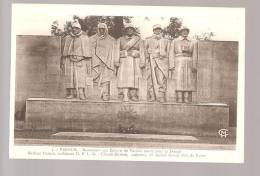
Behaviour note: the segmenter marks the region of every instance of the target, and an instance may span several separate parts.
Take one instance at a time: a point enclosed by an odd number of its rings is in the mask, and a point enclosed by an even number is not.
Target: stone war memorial
[[[17,36],[17,66],[16,75],[17,79],[16,88],[16,114],[25,115],[26,128],[36,130],[40,129],[71,130],[79,130],[93,132],[123,132],[163,134],[191,134],[202,135],[210,133],[217,135],[218,130],[234,125],[236,120],[236,102],[237,59],[238,42],[200,41],[191,46],[188,42],[188,50],[192,47],[191,53],[185,53],[182,57],[181,40],[174,40],[168,48],[169,42],[165,39],[149,38],[146,42],[138,38],[129,41],[123,36],[116,42],[110,35],[108,39],[101,39],[101,34],[97,36],[76,38],[66,36],[60,41],[62,37],[52,36]],[[193,59],[195,72],[187,70],[183,72],[181,69],[192,66],[188,63],[177,63],[188,58]],[[163,50],[163,59],[159,58],[160,50],[156,48],[156,42],[165,42]],[[72,59],[73,52],[86,54]],[[136,52],[137,57],[127,56],[131,53]],[[194,84],[192,89],[188,88],[189,84]],[[105,23],[102,29],[107,30]],[[132,25],[126,28],[132,30]],[[70,47],[77,47],[75,51]]]
[[[220,41],[211,39],[213,32],[203,37],[193,35],[193,27],[185,26],[183,21],[178,18],[171,18],[168,26],[163,25],[158,21],[152,24],[149,30],[139,25],[135,21],[137,17],[88,16],[84,18],[75,15],[72,20],[66,23],[63,30],[57,21],[52,23],[49,35],[16,35],[15,104],[15,126],[14,133],[17,144],[27,137],[31,139],[41,139],[48,135],[47,139],[55,139],[67,134],[73,135],[66,137],[80,139],[89,137],[102,139],[106,137],[125,140],[146,140],[150,139],[156,141],[167,140],[173,136],[179,141],[188,136],[200,139],[210,139],[208,143],[221,143],[220,130],[227,130],[233,141],[225,143],[236,143],[238,68],[239,41]],[[148,17],[138,17],[145,20],[149,22]]]

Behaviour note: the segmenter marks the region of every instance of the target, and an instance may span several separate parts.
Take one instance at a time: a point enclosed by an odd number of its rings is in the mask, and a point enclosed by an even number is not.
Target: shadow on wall
[[[15,113],[15,120],[24,121],[25,119],[26,106],[25,102],[24,105],[21,107],[23,108],[21,108],[17,111]]]

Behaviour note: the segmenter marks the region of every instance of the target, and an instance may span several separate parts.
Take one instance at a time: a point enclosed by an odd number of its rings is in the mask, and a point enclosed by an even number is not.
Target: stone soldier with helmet
[[[116,41],[114,58],[115,62],[115,66],[118,67],[117,80],[118,78],[118,88],[122,91],[123,95],[123,101],[129,101],[129,99],[132,101],[138,101],[139,97],[138,93],[140,85],[139,82],[143,75],[142,74],[142,70],[145,66],[144,43],[140,36],[136,34],[136,30],[134,26],[133,25],[128,23],[129,24],[125,24],[125,34]]]
[[[171,42],[169,53],[169,65],[170,73],[174,77],[175,83],[176,97],[176,101],[179,103],[187,103],[192,102],[192,93],[196,91],[196,80],[194,74],[196,74],[197,68],[197,58],[198,60],[197,51],[197,42],[190,39],[188,35],[189,35],[190,30],[186,27],[182,27],[180,30],[180,37],[179,37]]]
[[[153,26],[153,35],[145,40],[145,47],[147,64],[147,68],[148,100],[150,101],[154,101],[165,102],[166,100],[165,94],[166,92],[168,73],[168,55],[169,41],[162,36],[162,29],[161,25],[157,24]]]
[[[62,74],[64,77],[64,86],[66,89],[66,94],[67,92],[66,98],[70,99],[75,97],[82,100],[86,99],[85,94],[85,88],[87,83],[86,80],[86,75],[90,74],[91,66],[91,54],[88,36],[82,34],[81,26],[77,20],[75,20],[72,25],[72,30],[69,35],[64,38],[62,42],[62,55],[60,63]]]

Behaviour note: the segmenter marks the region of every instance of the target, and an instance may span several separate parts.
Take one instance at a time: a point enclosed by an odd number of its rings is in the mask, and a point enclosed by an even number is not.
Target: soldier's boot
[[[82,100],[86,100],[85,94],[84,93],[84,89],[82,88],[80,88],[78,89],[79,93],[78,91],[79,95],[79,99]]]
[[[153,95],[148,101],[152,102],[156,101],[155,97]]]
[[[159,102],[162,103],[166,101],[165,94],[165,92],[159,92],[158,99]]]
[[[102,100],[105,101],[109,101],[110,99],[110,97],[108,93],[103,93],[102,96]]]
[[[179,103],[183,103],[183,92],[181,91],[176,91],[176,102]]]
[[[124,102],[128,102],[129,101],[128,94],[128,89],[123,89],[123,100]]]
[[[110,84],[106,83],[102,85],[101,92],[101,97],[103,101],[109,101],[110,99],[109,89],[109,85]]]
[[[190,103],[191,102],[190,99],[190,95],[189,91],[186,91],[183,93],[184,103]]]
[[[187,92],[189,93],[189,101],[191,104],[193,100],[192,97],[192,91]]]
[[[134,96],[136,97],[131,97],[131,100],[134,101],[139,101],[138,97]]]
[[[148,98],[149,96],[148,101],[150,101],[151,102],[156,101],[155,96],[153,90],[154,89],[149,89],[151,90],[148,90]]]
[[[66,99],[70,99],[74,98],[73,89],[69,88],[66,89],[67,94],[66,95]]]
[[[130,90],[130,97],[131,101],[138,101],[137,89],[134,89]]]

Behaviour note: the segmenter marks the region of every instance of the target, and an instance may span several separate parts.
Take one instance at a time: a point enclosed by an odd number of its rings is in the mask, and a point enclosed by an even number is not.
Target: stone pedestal
[[[27,128],[36,130],[41,129],[63,131],[76,131],[99,132],[107,132],[111,133],[118,132],[163,134],[178,134],[201,135],[218,135],[218,130],[224,128],[228,128],[229,116],[229,107],[225,104],[212,104],[208,103],[190,104],[166,103],[148,102],[127,102],[127,103],[116,101],[103,102],[101,101],[85,101],[75,100],[57,99],[35,98],[26,99],[26,124]]]

